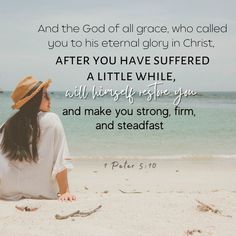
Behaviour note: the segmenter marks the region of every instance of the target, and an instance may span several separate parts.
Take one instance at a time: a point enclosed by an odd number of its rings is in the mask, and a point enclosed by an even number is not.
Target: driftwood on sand
[[[16,204],[15,208],[21,211],[28,211],[26,212],[34,211],[38,210],[39,207],[35,207],[25,206],[17,206]]]
[[[211,205],[208,205],[198,200],[195,200],[200,204],[196,206],[198,207],[196,208],[200,211],[205,212],[211,211],[210,212],[221,215],[222,216],[229,217],[233,218],[232,217],[231,215],[223,215],[221,211],[213,207],[215,206]]]
[[[131,191],[127,192],[120,189],[118,190],[122,193],[128,194],[139,193],[143,193],[141,192],[135,191]]]
[[[102,206],[103,205],[99,205],[98,207],[90,211],[86,212],[82,212],[79,210],[67,215],[61,216],[63,215],[56,214],[55,217],[57,220],[61,220],[66,219],[70,217],[86,217],[94,213],[99,210]]]
[[[198,229],[199,230],[193,229],[195,230],[187,230],[185,234],[186,236],[190,236],[195,235],[195,233],[201,234],[202,232],[202,231]]]

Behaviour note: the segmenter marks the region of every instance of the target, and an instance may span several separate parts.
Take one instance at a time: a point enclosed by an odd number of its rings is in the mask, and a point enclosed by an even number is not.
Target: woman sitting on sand
[[[47,89],[51,81],[41,82],[31,77],[27,77],[21,81],[13,92],[11,96],[14,102],[13,109],[19,109],[19,111],[9,118],[0,129],[0,199],[13,200],[17,200],[23,198],[40,198],[66,200],[71,201],[77,199],[69,191],[67,176],[67,169],[71,169],[71,164],[68,159],[69,155],[66,138],[64,132],[62,124],[58,116],[50,111],[50,99],[47,93]]]

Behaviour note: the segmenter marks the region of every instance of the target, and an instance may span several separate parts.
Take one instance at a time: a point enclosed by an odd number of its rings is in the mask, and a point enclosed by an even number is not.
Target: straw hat
[[[45,87],[46,88],[50,85],[51,81],[50,79],[44,82],[39,81],[35,79],[31,76],[28,76],[19,82],[19,83],[13,92],[12,91],[11,97],[15,104],[12,105],[12,108],[15,109],[19,109],[33,97],[43,88]]]

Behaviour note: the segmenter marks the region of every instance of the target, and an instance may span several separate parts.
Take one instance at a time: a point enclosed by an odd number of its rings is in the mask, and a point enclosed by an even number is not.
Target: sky
[[[12,90],[21,79],[29,75],[33,75],[38,79],[43,81],[49,78],[53,80],[51,89],[62,91],[82,84],[106,86],[112,88],[122,88],[128,84],[135,88],[140,88],[148,83],[134,80],[130,82],[113,81],[107,82],[92,81],[87,82],[86,78],[89,72],[96,73],[100,72],[113,71],[125,72],[129,71],[136,72],[163,72],[172,71],[175,79],[175,83],[164,83],[167,88],[182,87],[202,91],[236,91],[236,58],[235,54],[236,44],[236,18],[235,13],[236,5],[235,1],[212,1],[204,0],[195,1],[145,0],[127,1],[123,0],[117,1],[106,0],[94,1],[63,0],[59,1],[5,1],[1,0],[0,17],[0,87],[4,90]],[[97,26],[106,25],[114,25],[118,23],[122,26],[131,24],[145,26],[165,25],[170,29],[172,25],[182,24],[192,26],[202,25],[206,27],[210,24],[222,26],[227,24],[228,33],[213,33],[197,34],[193,33],[169,34],[148,33],[139,37],[134,33],[127,34],[121,33],[114,34],[74,33],[69,34],[61,33],[42,33],[37,32],[40,25],[51,26],[66,24],[81,26],[88,24]],[[185,55],[190,56],[205,55],[210,57],[210,63],[206,66],[148,66],[123,66],[117,65],[113,66],[75,65],[55,65],[56,57],[65,55],[86,56],[118,56],[152,56]],[[182,40],[188,38],[199,40],[212,40],[216,43],[214,48],[170,48],[166,50],[160,47],[156,47],[146,50],[139,48],[70,48],[66,47],[49,50],[47,45],[48,41],[59,40],[85,40],[85,38],[92,40],[138,40],[149,40]]]

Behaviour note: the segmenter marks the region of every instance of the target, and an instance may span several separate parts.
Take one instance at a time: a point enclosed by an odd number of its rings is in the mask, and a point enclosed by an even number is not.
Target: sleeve
[[[70,156],[69,152],[66,138],[64,130],[61,122],[58,116],[57,115],[54,124],[54,158],[52,172],[52,177],[55,178],[56,174],[57,174],[65,169],[71,170],[73,167]]]

